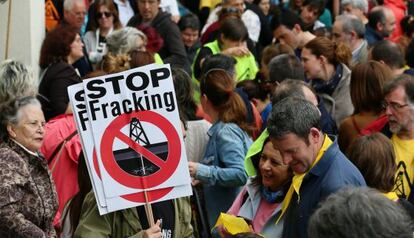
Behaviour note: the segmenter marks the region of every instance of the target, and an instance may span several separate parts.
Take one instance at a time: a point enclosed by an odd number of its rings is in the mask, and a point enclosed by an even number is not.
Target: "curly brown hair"
[[[43,70],[47,67],[52,63],[61,60],[67,62],[67,58],[71,51],[71,45],[75,40],[77,33],[78,35],[76,28],[66,25],[64,26],[59,26],[52,31],[47,34],[42,44],[39,61],[39,65]]]

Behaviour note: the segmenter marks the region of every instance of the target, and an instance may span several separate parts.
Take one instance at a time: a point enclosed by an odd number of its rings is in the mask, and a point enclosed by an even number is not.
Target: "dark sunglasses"
[[[99,12],[95,15],[97,15],[97,18],[102,18],[104,15],[107,19],[108,18],[113,15],[112,14],[111,12]]]

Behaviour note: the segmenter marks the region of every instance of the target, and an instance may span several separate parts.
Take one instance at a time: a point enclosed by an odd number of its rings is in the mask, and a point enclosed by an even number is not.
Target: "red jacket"
[[[61,214],[67,201],[77,193],[79,189],[78,187],[77,174],[78,158],[82,149],[80,139],[78,134],[74,136],[68,141],[65,144],[63,148],[59,153],[58,151],[52,160],[51,156],[52,154],[58,146],[76,130],[75,122],[72,114],[66,114],[53,118],[46,124],[44,141],[40,150],[48,162],[49,168],[51,170],[52,176],[56,186],[56,190],[58,195],[59,206],[58,210]]]
[[[385,6],[391,10],[394,14],[396,27],[394,31],[388,39],[394,42],[396,42],[403,33],[400,24],[401,20],[405,15],[406,10],[407,12],[407,8],[403,0],[384,0],[384,6]]]

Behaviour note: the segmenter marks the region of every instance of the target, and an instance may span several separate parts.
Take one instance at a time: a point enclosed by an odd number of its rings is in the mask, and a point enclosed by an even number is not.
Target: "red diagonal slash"
[[[126,144],[131,148],[135,150],[135,151],[143,156],[161,169],[166,163],[156,155],[138,143],[134,142],[130,137],[121,132],[119,132],[115,134],[115,138],[116,137]]]
[[[110,176],[119,183],[130,188],[143,189],[149,189],[157,186],[165,182],[173,175],[179,164],[181,156],[181,141],[174,125],[167,119],[164,116],[153,111],[140,111],[129,114],[123,114],[114,119],[107,127],[101,139],[100,152],[101,160],[105,169],[109,176]],[[168,153],[167,158],[165,161],[160,158],[147,149],[135,142],[121,131],[122,129],[130,123],[131,118],[136,118],[142,122],[150,123],[159,128],[160,131],[165,135],[168,146]],[[116,162],[113,151],[115,138],[120,140],[131,148],[145,157],[161,169],[151,175],[140,176],[132,175],[123,170]]]

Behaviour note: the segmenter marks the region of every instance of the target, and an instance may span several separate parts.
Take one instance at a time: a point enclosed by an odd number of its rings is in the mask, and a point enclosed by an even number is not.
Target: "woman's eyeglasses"
[[[99,12],[98,11],[97,16],[98,19],[103,17],[104,15],[107,19],[108,18],[112,16],[112,13],[110,12]]]

